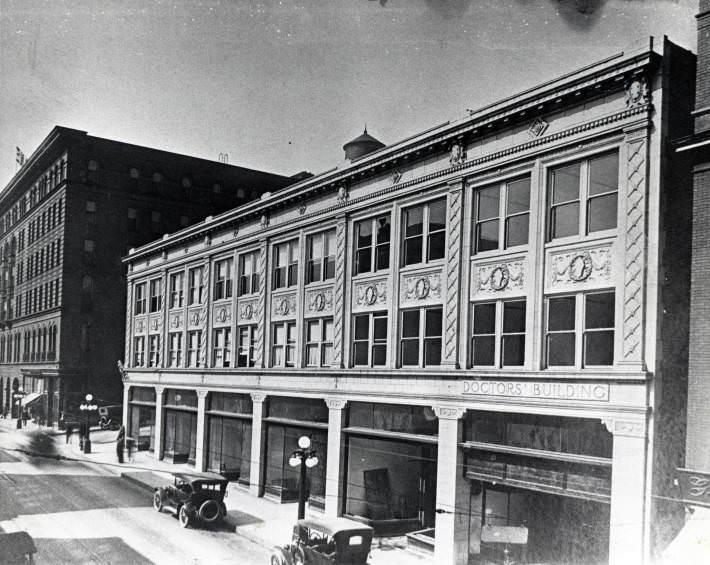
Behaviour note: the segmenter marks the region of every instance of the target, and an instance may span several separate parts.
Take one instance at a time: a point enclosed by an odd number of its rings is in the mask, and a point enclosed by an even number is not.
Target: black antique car
[[[365,524],[344,518],[332,519],[306,519],[300,520],[295,524],[291,543],[285,546],[275,547],[272,551],[270,565],[324,565],[328,564],[345,565],[367,565],[374,530]]]
[[[221,475],[214,473],[199,473],[178,473],[174,475],[174,482],[164,487],[156,488],[154,492],[153,503],[154,508],[159,512],[165,507],[171,508],[177,514],[180,525],[186,527],[198,520],[207,524],[218,524],[226,515],[226,508],[223,501],[226,496],[227,479]]]

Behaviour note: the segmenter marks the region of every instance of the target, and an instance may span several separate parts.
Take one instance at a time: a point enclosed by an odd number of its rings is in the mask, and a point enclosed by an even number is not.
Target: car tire
[[[270,561],[270,565],[286,565],[283,556],[277,553],[273,553],[271,556]]]
[[[190,517],[188,513],[185,505],[182,505],[178,512],[178,518],[181,528],[187,528],[190,523]]]
[[[300,546],[296,547],[293,553],[294,560],[294,564],[297,565],[305,565],[305,553],[302,547],[299,545]]]
[[[153,506],[156,511],[161,512],[163,507],[162,498],[160,492],[156,490],[154,494],[153,501]]]
[[[218,501],[213,499],[207,499],[200,507],[198,513],[200,519],[206,523],[212,523],[217,522],[222,518],[222,513],[220,505]]]

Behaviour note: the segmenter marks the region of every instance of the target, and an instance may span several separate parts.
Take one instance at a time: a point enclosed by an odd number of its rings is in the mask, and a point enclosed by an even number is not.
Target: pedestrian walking
[[[121,425],[119,429],[116,441],[116,452],[119,465],[120,464],[124,463],[124,450],[126,435],[125,430],[125,426]]]
[[[72,442],[72,435],[74,430],[73,423],[67,422],[65,421],[64,426],[65,424],[65,443],[67,444],[71,444]]]

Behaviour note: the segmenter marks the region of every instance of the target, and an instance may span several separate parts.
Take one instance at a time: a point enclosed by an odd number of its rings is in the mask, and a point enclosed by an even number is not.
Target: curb
[[[118,476],[123,479],[132,484],[146,491],[146,492],[153,493],[154,489],[151,485],[135,477],[128,473],[122,473]]]

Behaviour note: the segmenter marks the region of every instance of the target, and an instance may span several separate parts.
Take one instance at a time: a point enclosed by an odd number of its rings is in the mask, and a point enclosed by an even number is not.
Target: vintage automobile
[[[166,486],[154,489],[153,506],[159,513],[165,507],[169,507],[177,514],[180,525],[185,528],[197,521],[207,524],[219,524],[227,514],[224,502],[228,480],[224,477],[216,473],[178,473],[174,475],[174,482]]]
[[[374,529],[359,522],[345,518],[325,519],[316,519],[310,518],[297,521],[294,527],[292,540],[291,544],[273,548],[270,560],[270,565],[323,565],[327,564],[346,565],[364,565],[368,563]]]
[[[122,413],[122,405],[112,405],[108,406],[103,406],[98,408],[98,412],[100,417],[98,423],[102,430],[109,430],[116,431],[121,427]]]

